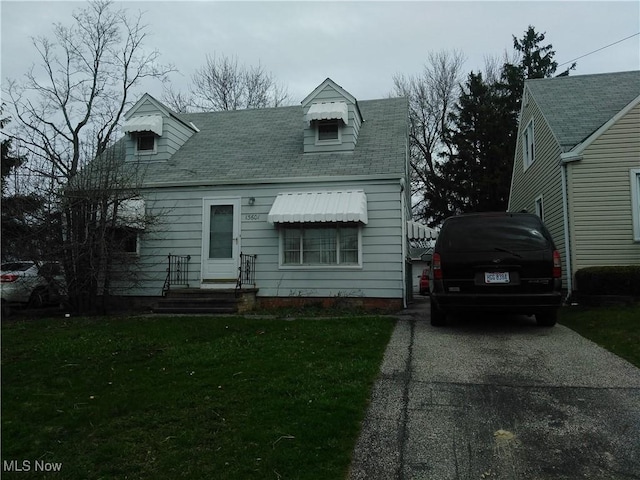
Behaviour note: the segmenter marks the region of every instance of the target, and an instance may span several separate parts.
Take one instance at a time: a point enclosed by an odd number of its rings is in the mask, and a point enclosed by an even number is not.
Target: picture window
[[[305,225],[297,227],[287,227],[282,230],[282,246],[281,265],[286,266],[324,266],[341,265],[358,266],[360,262],[360,247],[359,230],[357,226],[310,226]]]

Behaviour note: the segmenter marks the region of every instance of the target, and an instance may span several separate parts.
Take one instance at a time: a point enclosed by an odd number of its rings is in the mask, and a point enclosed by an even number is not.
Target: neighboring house
[[[142,192],[147,214],[158,215],[159,224],[139,232],[136,245],[131,248],[145,274],[137,286],[132,286],[126,294],[137,297],[160,297],[165,283],[169,258],[189,258],[186,282],[191,289],[233,289],[237,283],[241,254],[256,262],[251,265],[258,301],[266,305],[286,305],[288,300],[352,298],[365,307],[402,308],[411,289],[407,229],[410,213],[408,166],[408,101],[400,98],[360,101],[328,78],[303,100],[301,106],[205,113],[177,114],[149,95],[144,95],[124,117],[126,161],[145,168]]]
[[[575,290],[574,277],[577,270],[593,266],[640,264],[640,71],[625,72],[529,80],[525,82],[509,203],[509,211],[525,210],[537,213],[547,225],[563,257],[564,285],[570,293]]]
[[[411,260],[413,287],[413,293],[418,294],[420,287],[419,280],[424,270],[428,268],[431,264],[431,260],[434,244],[438,234],[436,230],[430,228],[425,225],[418,222],[411,221],[407,223],[408,230],[407,234],[410,241],[409,253]]]

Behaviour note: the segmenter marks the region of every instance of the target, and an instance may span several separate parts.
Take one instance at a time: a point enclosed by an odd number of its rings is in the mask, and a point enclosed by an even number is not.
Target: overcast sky
[[[255,2],[177,1],[168,2],[146,1],[115,3],[133,12],[144,11],[150,34],[146,47],[157,48],[161,53],[163,62],[174,64],[178,71],[171,79],[177,89],[184,88],[195,69],[203,65],[207,54],[221,54],[237,57],[240,63],[255,65],[260,63],[288,88],[293,103],[297,104],[328,76],[360,100],[385,97],[392,91],[394,73],[415,74],[422,69],[429,51],[460,50],[466,57],[464,72],[483,70],[485,58],[513,52],[512,34],[520,38],[529,25],[546,34],[545,44],[552,43],[556,53],[555,59],[561,64],[599,49],[629,36],[633,37],[577,60],[578,68],[571,75],[576,75],[640,69],[640,2],[517,1],[503,2],[470,1],[354,2],[267,1]],[[0,3],[2,49],[1,78],[20,78],[38,58],[29,37],[40,35],[52,37],[52,23],[70,24],[72,11],[83,6],[84,2],[36,1],[2,1]],[[162,89],[156,84],[144,86],[149,93],[160,98]]]

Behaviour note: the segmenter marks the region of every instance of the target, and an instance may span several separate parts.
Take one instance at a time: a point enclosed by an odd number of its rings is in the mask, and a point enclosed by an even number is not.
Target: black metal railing
[[[236,290],[243,288],[243,286],[247,285],[256,286],[255,275],[255,267],[256,263],[257,255],[251,255],[240,253],[240,264],[238,268],[239,272],[236,286]]]
[[[189,287],[189,262],[191,258],[190,255],[174,255],[168,254],[168,261],[167,274],[162,292],[163,296],[174,286],[184,286]]]

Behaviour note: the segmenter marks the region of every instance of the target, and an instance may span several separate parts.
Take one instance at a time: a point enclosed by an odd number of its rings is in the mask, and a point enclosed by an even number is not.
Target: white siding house
[[[573,291],[575,272],[585,266],[640,265],[640,250],[638,189],[640,184],[640,71],[626,72],[532,80],[525,83],[517,147],[515,156],[509,204],[510,211],[526,210],[540,214],[547,225],[562,255],[566,286]]]
[[[359,305],[395,309],[402,308],[408,295],[406,223],[409,219],[407,134],[408,104],[404,98],[359,101],[328,78],[304,99],[301,106],[205,113],[177,114],[147,94],[125,115],[125,161],[144,166],[145,174],[142,190],[146,211],[159,219],[154,226],[139,233],[136,259],[143,274],[138,285],[127,287],[127,296],[154,298],[165,290],[169,256],[188,257],[188,276],[179,288],[223,291],[237,287],[241,254],[254,256],[255,296],[265,305],[280,305],[292,300],[354,299]]]

